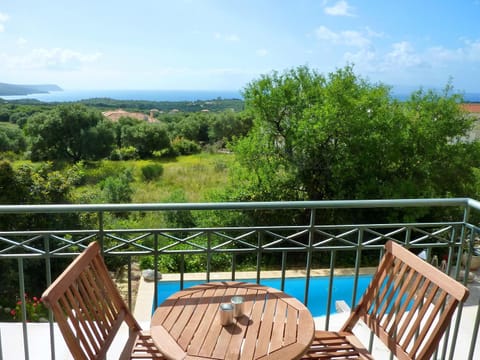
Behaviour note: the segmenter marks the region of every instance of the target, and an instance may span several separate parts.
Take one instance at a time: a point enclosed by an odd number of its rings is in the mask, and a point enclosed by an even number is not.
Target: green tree
[[[17,204],[22,203],[24,190],[17,181],[16,175],[14,170],[10,162],[6,161],[0,161],[0,204]]]
[[[49,162],[35,167],[24,165],[15,170],[9,162],[3,161],[0,164],[0,203],[16,205],[27,204],[60,204],[69,202],[72,183],[76,181],[77,175],[75,170],[60,171],[54,170]],[[77,228],[80,221],[78,214],[62,214],[41,213],[37,214],[4,214],[0,216],[0,230],[5,231],[15,231],[21,229],[37,230]],[[12,305],[18,294],[18,278],[16,261],[4,257],[0,262],[0,272],[2,276],[2,284],[0,288],[0,298],[10,299]],[[25,285],[28,292],[34,294],[40,294],[46,288],[45,266],[44,261],[32,259],[24,263]],[[57,273],[66,267],[68,259],[56,259],[52,264],[52,272]],[[29,245],[35,248],[43,249],[44,239],[40,237],[29,239]],[[0,244],[0,252],[10,246],[6,241]],[[53,248],[57,239],[49,239]]]
[[[27,145],[26,140],[21,130],[18,126],[9,124],[0,124],[0,152],[11,151],[15,153],[20,153],[26,150]]]
[[[235,150],[242,169],[234,178],[243,186],[236,185],[238,198],[245,200],[306,200],[465,196],[473,196],[473,168],[478,166],[479,147],[477,143],[463,141],[472,127],[472,119],[464,115],[458,105],[462,99],[448,85],[441,94],[431,91],[418,91],[407,101],[402,103],[393,99],[387,86],[380,84],[373,84],[355,75],[352,67],[348,66],[324,76],[305,66],[281,73],[274,72],[248,84],[244,92],[247,110],[254,118],[254,126],[249,135],[236,143]]]
[[[122,127],[121,132],[121,143],[123,147],[127,147],[132,146],[136,148],[140,157],[143,158],[151,157],[154,151],[167,151],[170,147],[170,140],[167,133],[166,128],[163,124],[157,123],[137,122],[136,124]]]
[[[122,143],[123,138],[122,135],[122,129],[128,127],[133,127],[139,124],[141,122],[137,119],[132,117],[125,116],[123,116],[118,119],[118,121],[113,123],[113,125],[115,140],[116,148],[120,149],[127,146],[126,145]]]
[[[216,114],[212,117],[208,131],[208,135],[210,143],[217,142],[223,142],[225,143],[230,141],[236,137],[242,137],[246,135],[252,126],[252,118],[244,112],[240,113],[236,113],[231,111]]]
[[[83,160],[93,160],[105,157],[110,153],[113,142],[113,131],[103,118],[100,112],[88,108],[83,105],[77,104],[59,105],[51,111],[38,113],[29,118],[25,128],[25,131],[30,140],[32,160],[54,160],[58,159],[76,162]]]
[[[209,139],[208,134],[209,129],[209,125],[211,117],[207,114],[199,113],[190,113],[187,114],[174,124],[173,129],[171,129],[172,137],[178,137],[201,143],[208,143]]]

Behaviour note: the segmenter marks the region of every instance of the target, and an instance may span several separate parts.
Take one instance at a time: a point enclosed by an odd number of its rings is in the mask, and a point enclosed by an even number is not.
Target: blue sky
[[[128,89],[241,90],[248,82],[274,70],[280,71],[305,64],[325,74],[352,63],[356,73],[373,82],[380,82],[403,89],[441,88],[451,79],[456,90],[470,92],[480,92],[480,0],[241,0],[138,0],[134,1],[114,0],[47,0],[0,0],[0,82],[21,83],[55,83],[67,89]]]

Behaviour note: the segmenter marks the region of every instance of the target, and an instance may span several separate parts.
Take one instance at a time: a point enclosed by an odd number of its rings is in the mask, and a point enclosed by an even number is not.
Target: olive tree
[[[109,123],[102,116],[100,112],[90,109],[83,105],[77,104],[55,106],[54,110],[38,113],[30,117],[25,127],[25,132],[28,137],[30,144],[32,160],[66,160],[74,162],[82,160],[93,160],[105,157],[110,153],[114,140],[113,131]]]
[[[131,146],[136,148],[140,157],[145,158],[152,156],[155,151],[167,151],[170,147],[170,140],[167,133],[165,125],[158,123],[150,123],[137,121],[136,123],[129,125],[124,125],[121,129],[121,140],[122,146]]]
[[[307,67],[300,67],[281,73],[273,72],[249,83],[244,91],[247,112],[253,116],[253,127],[249,135],[238,141],[234,149],[241,167],[234,178],[237,182],[235,196],[240,200],[306,200],[465,196],[473,196],[474,180],[473,169],[478,166],[479,145],[475,142],[466,142],[466,137],[472,126],[472,119],[465,115],[460,108],[461,97],[453,93],[450,85],[442,93],[419,90],[403,103],[392,98],[390,88],[382,84],[374,84],[356,75],[352,67],[348,66],[325,76]]]

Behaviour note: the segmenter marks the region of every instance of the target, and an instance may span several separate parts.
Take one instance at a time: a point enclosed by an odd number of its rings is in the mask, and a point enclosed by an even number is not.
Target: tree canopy
[[[143,158],[149,157],[156,151],[166,151],[170,146],[170,140],[166,130],[166,126],[160,123],[149,123],[133,119],[131,123],[127,119],[121,122],[120,137],[120,142],[123,147],[135,147],[140,157]]]
[[[69,104],[56,107],[52,110],[35,114],[29,118],[25,127],[25,131],[29,138],[31,145],[32,160],[37,160],[60,159],[76,162],[81,160],[100,159],[108,155],[113,145],[113,132],[103,118],[100,112],[90,109],[83,105],[77,104]]]
[[[374,84],[356,75],[350,65],[325,76],[307,67],[303,66],[282,73],[274,72],[249,83],[244,90],[246,109],[254,118],[253,128],[249,135],[237,142],[234,149],[243,170],[238,172],[235,178],[243,182],[243,186],[236,185],[239,200],[305,200],[433,197],[456,196],[472,196],[474,183],[473,168],[478,166],[479,144],[465,140],[472,126],[472,119],[462,112],[459,105],[462,99],[448,84],[442,93],[419,90],[403,103],[393,99],[390,88],[382,84]]]

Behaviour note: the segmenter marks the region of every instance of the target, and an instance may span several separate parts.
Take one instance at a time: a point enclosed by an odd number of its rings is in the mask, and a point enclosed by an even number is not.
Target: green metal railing
[[[205,275],[205,281],[209,281],[218,256],[227,257],[232,281],[236,276],[239,260],[247,257],[256,264],[256,281],[260,282],[264,268],[264,260],[273,257],[279,261],[272,265],[281,272],[281,287],[283,291],[287,269],[300,266],[305,270],[305,302],[307,306],[312,269],[322,260],[329,274],[328,304],[332,301],[332,286],[338,261],[344,254],[348,254],[355,281],[352,290],[351,304],[355,303],[358,276],[368,254],[376,253],[378,258],[382,255],[383,244],[388,240],[394,240],[415,251],[425,250],[428,262],[439,251],[446,254],[445,271],[466,284],[468,271],[460,272],[463,251],[471,252],[473,240],[480,234],[480,228],[470,220],[480,214],[480,202],[466,198],[452,199],[426,199],[286,202],[218,203],[73,205],[0,205],[0,215],[49,214],[89,214],[95,219],[96,227],[89,229],[76,228],[35,231],[20,228],[15,231],[0,231],[0,260],[15,259],[18,265],[18,287],[20,299],[25,292],[25,264],[33,260],[45,262],[45,283],[50,284],[52,280],[52,261],[61,258],[73,258],[93,240],[100,242],[106,260],[122,257],[130,273],[132,262],[149,255],[157,265],[164,256],[177,256],[182,289],[185,278],[186,260],[189,256],[201,256],[204,261],[202,271]],[[160,226],[148,229],[115,227],[107,220],[110,214],[147,213],[159,214],[159,226],[161,215],[172,211],[213,212],[256,212],[260,211],[277,212],[289,212],[293,215],[303,214],[304,224],[289,225],[288,220],[268,225],[228,226],[224,224],[210,224],[204,227],[188,227],[170,228]],[[450,218],[437,221],[421,222],[330,224],[323,215],[326,210],[337,211],[357,209],[382,209],[386,211],[407,208],[449,208]],[[438,359],[453,359],[458,336],[461,316],[461,309],[456,323],[452,324],[443,346],[436,354]],[[467,360],[471,360],[480,354],[475,352],[480,314],[478,306]],[[24,358],[28,360],[30,352],[27,335],[26,311],[23,307]],[[55,346],[53,334],[53,320],[50,315],[51,358],[55,360]],[[128,290],[128,304],[132,306],[131,285],[129,276]],[[328,305],[325,328],[329,327],[330,313]],[[155,285],[153,302],[157,304],[157,290]],[[470,265],[470,257],[467,257],[466,270]],[[154,278],[158,279],[159,275],[155,267]],[[480,299],[474,299],[479,306]]]

